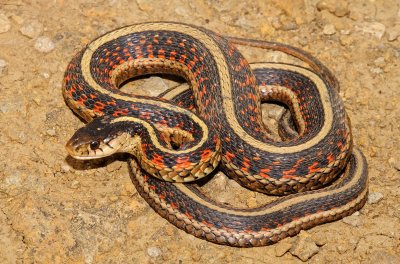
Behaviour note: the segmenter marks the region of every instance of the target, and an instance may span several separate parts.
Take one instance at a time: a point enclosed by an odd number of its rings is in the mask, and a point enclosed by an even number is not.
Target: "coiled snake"
[[[72,59],[67,68],[64,79],[63,94],[68,105],[80,116],[88,122],[87,126],[78,130],[66,145],[70,155],[80,159],[89,159],[107,156],[117,152],[129,152],[137,158],[129,161],[133,181],[138,191],[157,212],[178,227],[196,236],[216,243],[244,247],[268,245],[318,224],[339,219],[361,208],[365,202],[367,194],[367,168],[365,159],[360,151],[353,147],[350,125],[338,92],[338,84],[328,69],[307,53],[283,44],[223,37],[203,28],[177,23],[158,22],[132,25],[105,34],[92,42]],[[260,207],[248,209],[237,209],[218,204],[206,197],[191,184],[175,183],[192,181],[206,176],[218,166],[220,159],[222,170],[230,177],[251,190],[275,195],[292,194]],[[156,73],[166,73],[182,76],[190,85],[192,90],[172,91],[159,98],[125,94],[119,90],[120,85],[131,77]],[[286,130],[295,130],[296,134],[279,141],[272,140],[261,119],[261,99],[282,102],[290,108],[294,123],[286,125]],[[307,62],[311,69],[280,63],[261,63],[250,66],[231,42],[282,51]],[[187,109],[193,102],[190,98],[194,100],[198,115]]]

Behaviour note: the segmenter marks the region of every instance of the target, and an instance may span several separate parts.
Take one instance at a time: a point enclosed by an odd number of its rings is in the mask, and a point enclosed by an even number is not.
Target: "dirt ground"
[[[0,263],[275,263],[396,263],[400,263],[400,59],[400,1],[394,0],[318,1],[314,0],[280,1],[218,1],[104,0],[98,1],[80,0],[0,0],[0,259]],[[361,211],[343,220],[315,227],[297,236],[267,247],[243,249],[220,246],[195,238],[176,228],[153,211],[137,193],[129,177],[126,162],[120,159],[90,163],[79,163],[68,157],[64,145],[75,130],[84,125],[64,103],[61,93],[63,73],[71,57],[93,38],[113,29],[134,23],[161,20],[184,22],[202,26],[223,34],[284,42],[305,49],[318,58],[332,70],[341,83],[341,95],[351,118],[355,143],[362,149],[368,160],[370,181],[369,201]],[[218,200],[252,206],[257,205],[263,196],[242,189],[221,175],[215,181],[222,193]],[[282,55],[246,48],[244,52],[249,61],[286,59]],[[155,78],[138,82],[144,86],[169,86],[170,82]]]

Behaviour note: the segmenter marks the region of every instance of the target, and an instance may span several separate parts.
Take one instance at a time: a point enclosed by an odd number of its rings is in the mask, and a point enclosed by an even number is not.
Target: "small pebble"
[[[51,39],[47,37],[39,37],[36,41],[34,46],[36,50],[40,51],[38,52],[48,53],[52,51],[55,47],[55,46]]]
[[[9,101],[5,102],[4,101],[0,103],[0,113],[14,113],[20,111],[25,108],[25,104],[23,99],[19,98],[19,99],[17,98],[12,101],[8,100]]]
[[[20,29],[21,34],[30,38],[37,38],[43,31],[43,24],[42,24],[38,21],[34,20],[36,21],[28,21],[24,23]]]
[[[126,87],[125,93],[126,92],[130,92],[129,90],[131,90],[131,92],[131,93],[140,95],[157,96],[161,93],[165,91],[169,88],[165,82],[162,78],[156,76],[152,76],[145,80],[145,82],[141,86],[136,89],[132,89],[130,87]]]
[[[277,105],[266,105],[264,108],[262,104],[262,109],[267,111],[267,115],[268,117],[273,119],[277,121],[279,121],[282,116],[286,111],[285,108]]]
[[[343,254],[349,249],[345,246],[346,245],[340,244],[336,246],[337,251],[339,252],[337,253]]]
[[[181,16],[186,17],[190,14],[190,12],[186,7],[179,5],[181,6],[177,6],[175,9],[175,13]]]
[[[359,215],[359,212],[357,212],[353,214],[344,218],[343,217],[343,222],[352,226],[357,227],[361,226],[363,223],[363,222]]]
[[[280,257],[282,256],[291,249],[292,245],[291,243],[284,241],[282,241],[277,244],[276,243],[275,250],[275,256]]]
[[[51,75],[47,72],[42,72],[41,75],[42,76],[46,79],[48,79],[50,76]]]
[[[319,1],[316,5],[316,7],[318,11],[327,10],[331,12],[334,12],[335,8],[334,3],[331,1],[321,0],[323,1]]]
[[[68,172],[72,169],[71,168],[69,165],[65,164],[62,164],[64,165],[61,165],[61,168],[62,172]]]
[[[376,148],[372,146],[369,148],[369,153],[370,157],[376,157],[378,152]]]
[[[0,60],[0,74],[1,76],[3,72],[5,72],[7,66],[7,62],[5,60],[1,59]]]
[[[375,74],[379,74],[383,73],[383,70],[381,68],[377,67],[373,67],[369,69],[371,73]]]
[[[109,200],[112,202],[115,202],[119,200],[119,197],[115,195],[111,195],[113,196],[109,196]]]
[[[360,25],[362,26],[357,26],[356,28],[362,31],[362,32],[370,34],[374,36],[380,40],[383,36],[385,34],[386,28],[382,23],[376,22],[365,22]]]
[[[16,136],[18,137],[15,139],[18,143],[22,144],[25,144],[27,141],[27,137],[25,133],[21,131],[22,132],[19,132]]]
[[[323,246],[329,242],[329,238],[328,238],[326,233],[324,232],[320,232],[318,233],[313,233],[312,237],[314,242],[316,243],[316,245],[320,247]]]
[[[393,157],[390,157],[388,161],[391,166],[397,170],[400,171],[400,160]]]
[[[343,17],[349,14],[350,12],[349,8],[348,7],[348,3],[344,1],[338,1],[334,12],[333,14],[338,17]]]
[[[287,31],[294,30],[298,29],[298,25],[294,22],[290,22],[283,24],[282,29],[282,30]]]
[[[54,128],[46,130],[46,133],[50,136],[56,136],[56,132]]]
[[[298,42],[301,46],[305,46],[308,45],[308,40],[306,36],[303,36],[299,38]]]
[[[369,193],[368,198],[368,204],[375,204],[382,200],[384,197],[384,195],[382,193],[378,192],[371,192],[373,193]]]
[[[80,182],[76,180],[75,180],[71,182],[69,187],[72,189],[78,189],[80,186]]]
[[[374,62],[375,66],[382,68],[383,67],[386,65],[385,60],[385,58],[384,57],[381,57],[377,58]]]
[[[24,18],[18,15],[15,15],[15,14],[11,16],[12,21],[20,25],[24,22]]]
[[[393,41],[397,40],[399,38],[400,34],[400,26],[394,26],[396,27],[389,28],[387,31],[387,37],[388,41],[392,42]]]
[[[346,29],[341,29],[340,32],[340,34],[345,35],[350,35],[351,31],[352,30]]]
[[[282,24],[279,18],[275,17],[273,18],[272,19],[271,24],[274,29],[279,30],[282,28]]]
[[[386,251],[386,250],[379,249],[369,254],[369,262],[365,262],[368,263],[375,263],[392,264],[396,264],[400,263],[400,255],[398,254],[391,254],[391,253]]]
[[[155,258],[161,255],[162,253],[161,249],[157,247],[150,247],[147,249],[147,253],[150,257]]]
[[[136,2],[140,10],[143,11],[148,12],[153,10],[152,3],[151,5],[151,1],[145,0],[136,0]]]
[[[217,173],[210,181],[215,188],[219,190],[226,190],[228,183],[228,178],[222,173]]]
[[[316,7],[318,11],[327,10],[331,13],[338,17],[343,17],[349,14],[350,12],[349,8],[348,7],[348,2],[344,0],[334,0],[336,1],[330,0],[321,0],[323,1],[319,1],[316,5]]]
[[[240,17],[235,21],[235,25],[236,25],[243,28],[249,28],[254,27],[252,23],[250,22],[252,21],[250,21],[244,17]]]
[[[11,23],[7,16],[3,14],[0,14],[0,33],[4,33],[9,31],[11,27]]]
[[[332,35],[336,33],[336,29],[334,25],[332,24],[328,24],[324,26],[323,30],[323,34],[328,35]]]
[[[340,43],[342,46],[346,46],[350,45],[354,42],[354,38],[352,36],[348,35],[341,35],[339,39]]]
[[[291,254],[298,257],[301,261],[306,261],[319,252],[319,248],[312,239],[310,235],[304,231],[301,231],[300,233],[295,239],[290,250]]]

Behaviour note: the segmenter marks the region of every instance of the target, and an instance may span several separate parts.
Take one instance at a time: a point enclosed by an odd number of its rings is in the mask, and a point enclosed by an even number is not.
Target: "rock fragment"
[[[387,37],[388,41],[390,41],[391,42],[396,40],[399,39],[400,35],[400,25],[394,27],[392,27],[388,29],[387,30]]]
[[[47,135],[52,136],[52,137],[56,136],[56,132],[54,128],[46,130]]]
[[[152,3],[151,5],[151,1],[145,0],[136,0],[136,2],[140,10],[147,12],[149,12],[153,10]]]
[[[336,29],[334,25],[332,24],[328,24],[324,26],[323,30],[323,34],[326,35],[334,35],[336,33]]]
[[[383,68],[386,64],[385,59],[384,57],[381,57],[377,58],[374,62],[375,66],[380,67],[378,68]]]
[[[292,244],[283,240],[276,244],[275,249],[275,256],[280,257],[282,256],[291,249],[292,245]]]
[[[337,1],[329,0],[320,0],[316,5],[316,7],[318,11],[327,10],[334,15],[338,17],[343,17],[349,14],[350,12],[349,8],[348,7],[348,2],[344,0]]]
[[[357,29],[365,33],[370,34],[374,36],[378,39],[381,40],[384,34],[385,34],[386,28],[382,23],[376,22],[365,22],[355,27]]]
[[[55,46],[52,40],[48,37],[46,37],[42,36],[37,39],[34,46],[37,51],[44,53],[48,53],[52,51],[55,47]]]
[[[21,26],[20,30],[21,34],[28,37],[33,39],[39,37],[42,32],[43,32],[43,24],[36,20],[32,21],[27,21]]]
[[[368,204],[375,204],[382,200],[384,197],[384,195],[382,193],[378,192],[373,192],[368,195]]]
[[[282,19],[281,17],[282,29],[282,30],[286,31],[297,30],[299,27],[297,23],[293,18],[287,17],[283,17]]]
[[[400,263],[400,256],[398,255],[394,255],[390,253],[383,250],[376,250],[378,251],[374,251],[370,256],[370,262],[366,262],[369,263],[381,263],[392,264],[396,264]]]
[[[390,158],[389,159],[389,164],[394,168],[399,171],[400,171],[400,159],[397,159],[393,157],[392,157]]]
[[[156,76],[152,76],[145,80],[143,84],[136,88],[132,87],[131,88],[128,84],[127,86],[123,88],[125,93],[126,92],[139,95],[156,96],[157,96],[168,89],[168,86],[162,78]]]
[[[319,248],[308,233],[304,231],[301,231],[300,233],[295,239],[290,249],[290,253],[298,258],[303,261],[306,261],[319,252]]]
[[[5,60],[1,59],[0,60],[0,76],[6,71],[7,67],[7,62]]]
[[[4,33],[9,31],[11,27],[11,23],[7,16],[4,14],[0,14],[0,33]]]
[[[147,249],[147,253],[150,257],[155,258],[156,258],[162,254],[162,252],[160,248],[156,247],[150,247]]]
[[[357,227],[361,226],[363,223],[363,222],[359,215],[359,212],[355,212],[355,213],[351,215],[344,218],[343,219],[342,221],[347,224],[352,226]]]

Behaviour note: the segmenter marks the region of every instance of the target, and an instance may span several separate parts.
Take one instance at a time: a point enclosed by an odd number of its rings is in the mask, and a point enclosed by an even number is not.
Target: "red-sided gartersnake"
[[[84,159],[106,156],[116,152],[128,152],[135,155],[143,170],[139,169],[134,161],[130,161],[133,180],[139,192],[156,211],[178,227],[196,236],[217,243],[243,247],[267,245],[307,228],[348,215],[362,207],[367,196],[367,171],[365,159],[359,150],[352,150],[352,139],[349,122],[339,95],[337,81],[323,65],[305,52],[282,44],[230,38],[230,41],[208,30],[183,24],[159,22],[133,25],[110,32],[93,41],[72,59],[65,73],[63,95],[68,105],[80,116],[90,123],[77,131],[66,146],[72,156]],[[249,209],[233,209],[216,203],[201,194],[193,185],[167,182],[191,181],[208,175],[217,165],[220,159],[223,171],[244,186],[256,191],[277,195],[304,192],[279,199],[262,207]],[[173,91],[164,95],[164,99],[124,94],[117,89],[124,81],[134,76],[155,73],[168,73],[184,77],[191,85],[192,91]],[[289,106],[294,120],[293,126],[299,135],[284,141],[273,141],[261,120],[261,98],[283,102]],[[312,70],[288,64],[263,63],[250,66],[231,42],[282,51],[299,58],[310,65]],[[176,105],[184,105],[192,93],[199,116]],[[317,190],[331,183],[343,170],[347,171],[330,186]],[[148,173],[163,180],[150,177]]]

